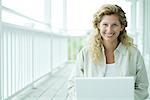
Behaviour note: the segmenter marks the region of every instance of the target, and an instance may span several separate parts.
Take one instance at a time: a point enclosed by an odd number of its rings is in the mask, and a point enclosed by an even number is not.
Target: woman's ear
[[[121,27],[121,31],[123,31],[125,27],[122,25]]]
[[[100,23],[98,23],[97,26],[98,29],[100,29]]]

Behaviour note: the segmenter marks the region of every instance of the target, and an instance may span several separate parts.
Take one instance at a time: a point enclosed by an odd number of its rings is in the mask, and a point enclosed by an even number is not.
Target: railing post
[[[3,78],[2,67],[3,67],[2,64],[2,43],[1,45],[2,41],[1,43],[2,39],[2,34],[1,36],[2,32],[2,19],[1,21],[2,17],[1,19],[2,14],[1,16],[2,9],[1,0],[0,1],[0,81],[1,79],[0,84],[0,100],[4,99],[2,97],[3,92],[2,94],[2,82],[3,82],[2,78],[3,80],[2,76]]]

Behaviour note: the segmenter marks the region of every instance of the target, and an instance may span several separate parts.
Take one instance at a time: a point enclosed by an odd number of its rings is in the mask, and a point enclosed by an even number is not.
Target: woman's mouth
[[[113,33],[109,34],[105,33],[105,36],[110,37],[111,37],[116,33]]]

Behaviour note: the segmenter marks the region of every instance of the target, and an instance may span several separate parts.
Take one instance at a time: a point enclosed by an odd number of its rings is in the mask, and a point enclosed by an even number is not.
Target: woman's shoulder
[[[118,50],[124,54],[125,56],[127,52],[131,53],[129,54],[135,56],[137,55],[140,55],[140,52],[136,45],[129,45],[127,46],[121,43],[120,42],[118,49]]]
[[[87,57],[89,54],[89,46],[84,46],[78,51],[80,52],[76,55],[79,57]]]
[[[87,46],[83,46],[79,51],[79,53],[77,55],[77,59],[81,61],[82,61],[88,58],[88,51],[89,47]]]
[[[84,53],[88,53],[89,49],[89,46],[86,45],[84,46],[80,49],[80,52]]]
[[[139,50],[137,46],[135,45],[131,45],[127,47],[129,48],[128,49],[131,51],[135,52],[139,52]]]
[[[128,51],[132,54],[134,55],[138,55],[141,54],[140,51],[136,45],[131,45],[127,47]]]

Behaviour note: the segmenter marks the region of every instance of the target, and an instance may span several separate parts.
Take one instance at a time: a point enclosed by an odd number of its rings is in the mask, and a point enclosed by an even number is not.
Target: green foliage
[[[72,38],[68,39],[68,56],[69,60],[75,60],[76,58],[76,56],[80,50],[83,46],[84,45],[84,41],[83,40],[85,39],[81,38]]]

